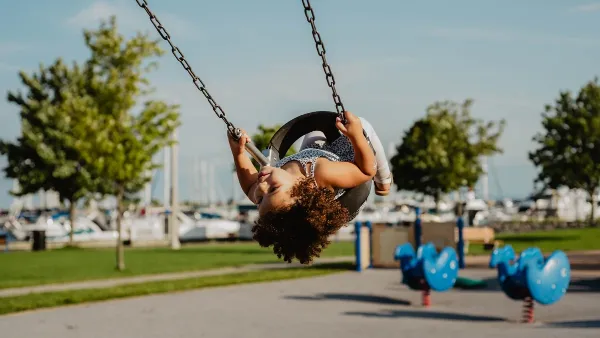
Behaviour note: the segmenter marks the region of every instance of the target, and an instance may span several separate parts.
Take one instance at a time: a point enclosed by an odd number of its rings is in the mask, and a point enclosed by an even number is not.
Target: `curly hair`
[[[327,188],[317,188],[312,178],[304,178],[292,187],[290,194],[295,201],[291,204],[268,212],[258,218],[252,228],[253,239],[257,241],[261,247],[273,246],[273,252],[280,258],[289,263],[295,258],[302,264],[310,264],[315,257],[319,257],[323,249],[330,244],[329,237],[347,223],[349,218],[349,212],[335,198],[335,194]]]

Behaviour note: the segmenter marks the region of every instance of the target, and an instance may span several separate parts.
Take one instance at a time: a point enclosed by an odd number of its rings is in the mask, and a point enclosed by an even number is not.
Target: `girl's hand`
[[[338,116],[336,119],[336,126],[340,131],[344,135],[351,139],[356,139],[359,137],[363,136],[363,129],[362,124],[359,118],[353,114],[345,110],[344,115],[347,124],[343,124],[341,119]]]
[[[227,131],[227,135],[229,143],[230,148],[233,155],[236,156],[242,155],[244,154],[246,150],[245,148],[245,144],[250,142],[250,138],[249,137],[244,130],[241,130],[242,134],[238,141],[236,141],[229,131]]]

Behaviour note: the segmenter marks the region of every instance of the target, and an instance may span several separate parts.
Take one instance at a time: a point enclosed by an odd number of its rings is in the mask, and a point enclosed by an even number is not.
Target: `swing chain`
[[[152,23],[162,38],[170,44],[172,53],[191,77],[195,86],[205,96],[218,118],[220,118],[226,124],[227,128],[232,135],[237,136],[236,134],[239,134],[239,130],[228,120],[224,111],[215,101],[206,88],[203,82],[194,72],[188,62],[179,48],[173,44],[167,31],[156,16],[150,9],[146,0],[136,0],[137,4],[146,11]]]
[[[332,90],[332,95],[336,108],[339,118],[345,123],[344,111],[345,111],[343,104],[339,95],[335,87],[335,79],[330,66],[327,61],[325,56],[326,52],[324,44],[321,38],[320,34],[317,30],[315,23],[315,15],[309,0],[302,0],[304,7],[305,15],[307,20],[311,25],[313,38],[315,42],[317,51],[323,62],[322,66],[326,76],[326,80],[328,85]]]

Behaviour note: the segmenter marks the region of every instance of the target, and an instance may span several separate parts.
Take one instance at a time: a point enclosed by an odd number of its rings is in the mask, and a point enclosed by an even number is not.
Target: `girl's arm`
[[[352,188],[371,180],[377,174],[377,168],[376,159],[373,150],[364,135],[361,133],[355,136],[351,135],[348,136],[353,146],[355,154],[354,158],[354,162],[335,162],[322,158],[317,160],[317,165],[315,168],[315,178],[319,186],[324,186],[334,188],[339,188],[343,189]]]
[[[245,144],[251,141],[245,131],[242,130],[242,136],[236,141],[228,130],[227,134],[228,140],[233,157],[236,171],[240,186],[248,198],[255,203],[253,196],[254,196],[253,188],[255,188],[258,177],[258,173],[256,169],[245,151]]]
[[[336,162],[330,161],[324,158],[317,159],[317,164],[315,168],[315,179],[320,187],[338,188],[345,189],[352,188],[371,180],[374,175],[366,175],[355,163],[349,162]]]
[[[369,176],[369,178],[373,178],[376,174],[377,167],[376,158],[372,148],[371,147],[365,136],[360,118],[345,110],[344,115],[346,120],[344,124],[339,116],[336,119],[336,127],[349,139],[353,146],[355,155],[354,162],[364,175]]]
[[[252,190],[256,183],[258,178],[258,173],[256,169],[250,159],[246,154],[239,154],[234,157],[234,162],[238,179],[241,187],[244,192],[249,199],[254,202]]]
[[[354,158],[354,162],[359,169],[366,175],[371,179],[376,175],[377,171],[377,167],[376,158],[372,148],[371,147],[366,138],[362,132],[358,135],[350,135],[349,138],[352,144],[355,153]]]

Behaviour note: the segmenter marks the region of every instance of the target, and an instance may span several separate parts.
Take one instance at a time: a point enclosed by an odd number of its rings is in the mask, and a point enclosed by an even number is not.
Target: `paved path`
[[[96,280],[68,283],[58,284],[50,284],[28,287],[0,289],[0,298],[5,297],[34,293],[50,292],[70,290],[100,288],[105,288],[128,284],[132,284],[148,282],[174,280],[190,278],[203,277],[246,272],[273,269],[278,269],[303,266],[301,264],[295,263],[291,264],[285,263],[271,263],[267,264],[253,264],[240,267],[232,267],[216,269],[196,271],[138,276]],[[334,263],[343,262],[350,262],[354,261],[354,256],[344,257],[324,258],[316,259],[314,264]]]
[[[366,338],[391,337],[414,338],[434,338],[529,337],[533,338],[566,337],[600,337],[600,286],[598,281],[575,279],[569,293],[556,305],[536,308],[537,325],[515,324],[521,313],[520,303],[512,301],[494,287],[487,290],[469,291],[453,290],[446,293],[434,293],[432,297],[433,307],[423,310],[419,305],[420,295],[399,284],[399,272],[394,270],[372,270],[363,273],[349,272],[315,278],[225,287],[143,297],[29,312],[0,317],[0,337],[5,338],[39,337],[50,338],[104,338],[109,337],[130,338],[176,338],[180,337],[237,338],[308,338]],[[469,270],[461,275],[494,280],[494,270]]]

